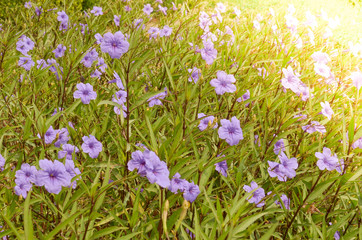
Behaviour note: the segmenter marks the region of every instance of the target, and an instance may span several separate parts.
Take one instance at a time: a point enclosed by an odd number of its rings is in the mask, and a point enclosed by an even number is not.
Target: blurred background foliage
[[[98,0],[31,0],[34,9],[34,6],[46,6],[47,10],[49,8],[54,8],[56,7],[60,9],[65,8],[65,5],[67,5],[67,9],[69,9],[67,13],[71,15],[75,12],[83,11],[88,9],[91,8],[96,5],[96,3],[100,1]],[[6,15],[17,12],[15,7],[19,6],[24,7],[25,2],[28,2],[29,0],[5,0],[0,0],[0,20],[4,20]]]

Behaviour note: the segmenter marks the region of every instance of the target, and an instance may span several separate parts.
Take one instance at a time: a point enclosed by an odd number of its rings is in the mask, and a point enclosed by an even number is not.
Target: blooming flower
[[[150,39],[154,38],[155,39],[156,39],[160,32],[159,28],[155,27],[150,27],[150,30],[149,28],[148,32],[150,35]]]
[[[118,15],[114,15],[114,22],[116,26],[119,26],[120,25],[120,21],[121,15],[117,16]]]
[[[122,32],[118,31],[114,34],[110,32],[104,34],[102,43],[101,44],[101,48],[102,52],[107,53],[109,53],[110,57],[114,59],[115,58],[120,58],[123,54],[127,52],[129,48],[129,44],[126,39]]]
[[[90,136],[84,136],[82,137],[83,143],[81,147],[83,151],[83,152],[88,153],[91,158],[97,158],[99,154],[102,150],[102,143],[97,140],[93,135],[88,135]]]
[[[274,153],[277,155],[281,153],[282,152],[287,151],[285,150],[284,139],[281,139],[277,141],[274,146]]]
[[[132,10],[133,9],[129,6],[127,4],[124,8],[125,11],[129,11],[128,12]]]
[[[64,56],[65,50],[66,52],[66,47],[61,44],[60,43],[54,51],[53,49],[53,53],[54,53],[56,58],[58,58]]]
[[[57,20],[60,22],[64,22],[67,23],[69,19],[68,15],[64,12],[66,11],[59,11],[61,12],[57,12],[58,18],[57,16]]]
[[[242,130],[240,126],[240,122],[235,116],[233,117],[232,117],[231,121],[226,119],[222,119],[221,122],[222,126],[219,128],[218,133],[220,138],[222,139],[226,139],[226,141],[230,146],[236,145],[240,142],[239,141],[243,139],[243,135]]]
[[[270,177],[278,177],[279,180],[284,182],[289,178],[294,178],[296,175],[295,169],[299,168],[298,167],[298,163],[296,158],[291,158],[289,159],[283,151],[280,156],[279,154],[278,157],[280,160],[280,164],[279,164],[275,162],[268,161],[269,166],[268,171]]]
[[[316,51],[318,52],[314,52],[311,56],[315,62],[322,64],[326,64],[330,61],[332,60],[330,59],[328,54],[320,51]]]
[[[92,10],[91,9],[91,13],[95,14],[93,15],[96,16],[103,15],[102,8],[103,7],[100,7],[94,6]]]
[[[163,7],[160,5],[158,5],[159,11],[161,11],[166,17],[167,13],[166,10],[167,12],[167,7]]]
[[[358,91],[361,88],[362,84],[362,73],[358,71],[359,72],[352,72],[350,76],[348,78],[352,79],[353,84],[357,89]]]
[[[195,182],[189,183],[191,182],[187,182],[187,183],[183,192],[184,192],[183,195],[184,199],[190,202],[196,201],[195,200],[200,193],[199,186],[195,184],[193,183]]]
[[[38,17],[40,16],[42,12],[43,12],[42,7],[35,7],[35,12]]]
[[[156,154],[154,152],[150,151],[145,151],[144,154],[146,161],[145,168],[146,166],[146,176],[150,182],[151,183],[156,183],[162,187],[164,188],[168,188],[170,186],[169,171],[165,162],[160,160]]]
[[[80,98],[83,104],[89,104],[91,100],[95,100],[97,96],[97,94],[94,90],[93,92],[93,87],[91,84],[87,83],[88,84],[80,83],[76,85],[78,90],[75,91],[73,95],[73,96],[75,99],[79,99]]]
[[[215,90],[216,94],[221,95],[222,95],[226,92],[227,92],[231,93],[236,91],[236,87],[233,83],[236,81],[234,76],[232,74],[228,74],[223,71],[218,71],[217,74],[217,78],[210,81],[211,86],[215,87]]]
[[[69,175],[70,175],[71,179],[75,177],[76,176],[81,174],[80,170],[77,168],[75,168],[74,162],[71,160],[66,160],[65,164],[65,168]],[[77,185],[76,180],[75,180],[67,187],[73,187],[71,188],[75,189]]]
[[[27,3],[26,1],[24,7],[28,9],[29,9],[33,6],[32,5],[31,1],[28,1]]]
[[[194,81],[194,83],[198,83],[197,82],[201,75],[201,73],[200,69],[199,69],[195,67],[191,68],[193,69],[188,69],[188,72],[192,74],[191,75],[188,79],[189,83],[190,82]]]
[[[0,154],[0,168],[2,172],[4,169],[5,163],[6,161],[4,157]]]
[[[129,161],[127,165],[129,171],[133,171],[134,169],[138,169],[138,174],[144,177],[146,176],[146,160],[142,152],[138,150],[134,152],[132,152],[131,157],[132,157],[130,161]]]
[[[250,185],[251,186],[245,185],[244,184],[243,188],[247,193],[254,191],[250,197],[248,198],[248,202],[251,203],[255,203],[257,207],[261,207],[265,205],[265,202],[261,200],[265,197],[265,191],[263,188],[259,187],[257,183],[253,181],[252,181]]]
[[[325,101],[326,102],[322,102],[320,103],[322,107],[322,114],[328,118],[329,120],[333,117],[332,116],[334,113],[330,106],[329,102]]]
[[[57,136],[58,130],[53,129],[53,128],[51,125],[48,130],[46,132],[44,136],[45,143],[48,144],[52,143],[56,138]]]
[[[36,184],[39,186],[45,186],[46,190],[50,193],[53,193],[58,194],[61,190],[62,186],[66,187],[70,185],[71,177],[68,172],[67,172],[65,167],[64,164],[56,160],[53,162],[47,159],[44,159],[39,161],[39,165],[41,169],[42,170],[39,170],[36,176]]]
[[[184,179],[179,178],[182,176],[178,173],[176,173],[171,180],[170,185],[168,189],[175,194],[180,190],[182,193],[187,186],[188,184],[188,182]]]
[[[145,14],[150,15],[153,11],[153,9],[150,4],[145,4],[147,5],[144,5],[143,11]]]
[[[164,99],[166,97],[167,93],[167,91],[163,92],[162,92],[152,97],[147,100],[149,103],[149,107],[153,107],[155,105],[163,105],[160,99]]]
[[[199,131],[204,131],[210,124],[210,127],[213,123],[215,118],[214,116],[209,116],[205,118],[202,117],[204,117],[207,116],[203,113],[199,113],[197,118],[204,118],[203,119],[200,120],[200,123],[198,127],[201,130]],[[218,125],[216,122],[215,125],[213,127],[214,129],[218,127]]]
[[[34,61],[30,58],[32,57],[20,57],[20,59],[18,63],[18,65],[22,67],[26,70],[29,71],[31,68],[32,67],[35,65]]]
[[[37,170],[35,166],[30,166],[29,164],[25,163],[24,162],[21,166],[21,169],[20,169],[16,171],[15,176],[18,179],[23,179],[29,182],[35,183],[36,182],[36,178]]]
[[[333,155],[333,157],[331,151],[329,148],[325,147],[323,149],[323,153],[317,152],[315,154],[316,157],[318,158],[317,165],[321,171],[325,169],[329,171],[335,170],[339,164],[339,160],[336,154]]]
[[[26,198],[27,196],[28,191],[32,188],[32,184],[28,181],[22,178],[18,178],[16,179],[15,180],[16,186],[14,187],[15,193],[16,195],[20,196],[20,195]]]
[[[116,78],[110,82],[115,82],[118,88],[122,90],[123,90],[125,89],[121,79],[119,75],[114,71],[113,76]]]
[[[216,10],[220,11],[222,13],[226,12],[226,6],[222,3],[220,2],[216,4]]]
[[[85,67],[90,68],[92,66],[93,62],[97,60],[98,58],[98,54],[96,50],[95,49],[91,49],[84,57],[81,61],[81,63],[83,63]]]
[[[208,40],[204,41],[204,47],[205,48],[201,49],[201,55],[204,60],[205,60],[208,65],[211,65],[217,57],[217,51],[214,47],[214,45],[212,41],[211,40]]]
[[[317,121],[311,121],[311,124],[303,126],[302,125],[302,129],[308,133],[313,133],[317,131],[321,133],[326,133],[326,130],[324,126],[322,125]]]
[[[280,197],[283,203],[283,204],[278,201],[275,201],[275,203],[281,207],[283,210],[283,206],[284,204],[285,209],[291,210],[290,209],[290,199],[284,194],[282,194],[281,197]]]
[[[330,69],[327,65],[319,63],[315,63],[314,65],[314,69],[316,73],[317,74],[326,78],[329,78],[332,74]]]
[[[222,174],[225,177],[227,177],[227,172],[228,168],[226,160],[220,162],[218,163],[213,164],[215,165],[215,170]]]
[[[75,146],[65,143],[67,144],[63,144],[62,147],[63,150],[59,151],[58,154],[58,158],[61,159],[65,157],[66,157],[67,160],[72,160],[72,154],[74,153],[78,153],[79,151],[79,149]]]
[[[63,144],[66,144],[68,142],[69,138],[69,136],[68,138],[69,133],[67,129],[68,128],[63,128],[59,130],[58,131],[58,139],[54,144],[54,146],[59,147]]]
[[[159,33],[160,37],[164,37],[171,36],[172,30],[173,29],[166,25],[162,28],[164,29],[161,29]]]

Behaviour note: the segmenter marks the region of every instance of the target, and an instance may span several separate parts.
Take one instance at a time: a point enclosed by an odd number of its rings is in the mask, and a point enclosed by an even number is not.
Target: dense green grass
[[[317,17],[319,26],[314,30],[315,44],[310,44],[307,27],[301,24],[295,34],[285,26],[286,5],[276,1],[257,1],[229,2],[225,13],[221,13],[223,21],[215,20],[209,29],[215,36],[214,46],[217,50],[217,57],[212,64],[207,64],[195,46],[201,49],[205,46],[201,38],[204,33],[199,24],[201,11],[214,15],[216,2],[175,1],[177,10],[172,10],[171,0],[164,0],[162,5],[168,7],[167,16],[158,10],[158,3],[152,0],[143,0],[126,2],[101,0],[98,4],[103,10],[104,15],[70,11],[67,3],[63,8],[50,1],[45,1],[42,15],[36,16],[33,9],[27,10],[21,5],[13,8],[13,14],[5,17],[0,35],[0,153],[6,160],[0,183],[0,237],[8,236],[12,239],[218,239],[333,239],[338,230],[343,239],[362,240],[362,180],[361,147],[354,147],[354,143],[362,138],[361,91],[356,88],[349,76],[362,67],[360,57],[346,51],[345,39],[338,40],[337,31],[345,30],[341,16],[341,27],[335,30],[335,37],[322,38],[327,22]],[[66,128],[69,132],[69,143],[79,148],[80,152],[72,155],[72,161],[81,174],[71,180],[78,182],[75,189],[64,185],[59,193],[51,193],[40,183],[33,184],[25,199],[15,193],[16,173],[25,162],[40,170],[40,162],[45,158],[65,162],[64,158],[58,159],[60,148],[51,143],[46,143],[44,136],[51,126],[55,129]],[[170,180],[178,171],[182,178],[197,185],[201,193],[190,203],[182,192],[173,193],[128,168],[135,151],[145,151],[145,147],[155,153],[167,166]],[[270,176],[268,161],[280,162],[274,146],[282,138],[285,146],[285,154],[299,163],[295,175],[284,182]],[[95,34],[115,33],[117,31],[128,34],[129,50],[119,58],[112,59],[96,42]],[[317,165],[316,152],[322,152],[325,146],[344,161],[343,175],[336,171],[321,170]],[[232,146],[218,133],[224,121],[235,116],[240,122],[244,138]],[[305,99],[282,86],[283,70],[291,67],[311,94]],[[36,64],[28,71],[19,66],[21,54],[16,45],[22,35],[29,37],[36,45],[29,53]],[[236,90],[219,95],[210,83],[221,70],[235,77]],[[318,51],[326,52],[332,60],[327,63],[335,77],[329,80],[316,74],[312,54]],[[113,110],[123,106],[111,100],[120,87],[111,82],[115,77],[114,72],[118,73],[127,94],[125,115],[119,115]],[[35,60],[55,58],[53,50],[60,44],[67,47],[64,56],[55,59],[59,65],[55,70],[61,79],[48,68],[38,68]],[[89,69],[82,62],[93,47],[108,66],[99,78],[91,77],[95,71],[102,69],[94,63]],[[97,97],[86,104],[74,96],[78,84],[85,82],[92,85]],[[93,159],[83,148],[84,136],[94,135],[102,144],[102,152]],[[244,189],[254,181],[265,190],[265,196],[256,203],[250,203],[251,194]],[[149,28],[166,26],[173,27],[171,35],[150,40]],[[60,32],[56,12],[64,9],[69,16],[69,29]],[[326,133],[309,133],[302,129],[313,121],[317,121],[326,127]],[[215,120],[202,132],[199,128],[199,112],[214,116]],[[149,106],[148,99],[166,90],[168,95],[160,99],[162,105]],[[215,164],[224,160],[228,163],[227,177],[216,171]],[[323,115],[321,103],[329,102],[334,113],[330,119]],[[197,82],[189,81],[190,71],[194,67],[200,68],[201,76]],[[302,1],[295,1],[296,16],[302,23],[305,12],[300,10]],[[276,204],[284,194],[290,201],[290,209]],[[155,9],[150,18],[143,13],[144,4],[149,4]],[[260,30],[256,29],[253,22],[259,13],[262,17]],[[145,29],[135,27],[134,20],[143,18]],[[229,26],[235,38],[229,35],[219,35],[219,31],[227,32]],[[234,5],[242,11],[239,19],[233,12]],[[237,100],[250,90],[250,98],[243,101]],[[121,16],[119,27],[113,22],[114,15]],[[274,7],[275,17],[269,16],[269,7]],[[300,113],[307,116],[302,121],[295,117]],[[302,47],[296,45],[299,36],[303,41]],[[65,109],[53,115],[54,109],[60,107]],[[268,73],[264,76],[258,73],[263,68]],[[325,5],[328,16],[335,16]],[[320,11],[317,7],[311,10],[315,15]],[[89,26],[83,32],[80,23]],[[126,11],[128,3],[132,10]],[[262,201],[265,205],[256,207]],[[57,11],[49,9],[59,7]]]

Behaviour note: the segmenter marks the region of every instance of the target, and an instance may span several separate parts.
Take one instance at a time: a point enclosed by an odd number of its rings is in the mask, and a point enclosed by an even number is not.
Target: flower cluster
[[[137,168],[138,174],[143,177],[147,177],[150,183],[156,183],[160,186],[164,188],[168,188],[172,192],[176,194],[179,189],[183,194],[184,198],[188,201],[192,202],[196,199],[200,192],[199,187],[192,182],[191,183],[184,179],[180,179],[181,175],[178,173],[175,174],[171,181],[169,178],[169,171],[165,162],[160,160],[156,153],[147,149],[143,152],[138,150],[132,153],[132,159],[128,163],[128,170],[132,171]]]

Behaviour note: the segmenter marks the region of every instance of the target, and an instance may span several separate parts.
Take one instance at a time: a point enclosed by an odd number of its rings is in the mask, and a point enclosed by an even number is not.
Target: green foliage
[[[189,239],[192,234],[198,239],[331,239],[337,230],[346,239],[361,239],[361,174],[361,150],[351,145],[362,137],[360,93],[348,78],[352,72],[361,67],[360,58],[333,39],[326,40],[322,36],[328,23],[322,20],[315,30],[315,44],[310,43],[307,27],[299,26],[297,36],[285,27],[285,11],[277,12],[275,18],[263,10],[260,30],[255,29],[256,12],[244,10],[238,19],[230,5],[222,20],[210,26],[210,30],[217,35],[214,45],[218,52],[214,63],[209,66],[195,49],[204,47],[201,38],[203,31],[199,25],[200,10],[212,15],[216,4],[196,1],[176,1],[177,11],[172,10],[172,1],[164,1],[168,9],[166,17],[158,10],[158,4],[153,1],[74,1],[42,0],[38,3],[46,10],[57,7],[59,11],[64,9],[72,23],[66,31],[59,31],[59,24],[53,11],[45,11],[35,18],[34,9],[26,10],[22,4],[9,6],[11,14],[3,15],[5,20],[0,33],[0,153],[6,160],[0,184],[0,237],[24,239]],[[81,150],[71,159],[82,174],[71,179],[77,183],[75,188],[64,186],[59,194],[50,193],[43,187],[34,185],[25,199],[14,193],[16,173],[25,162],[39,169],[39,161],[45,158],[56,161],[60,148],[44,142],[44,135],[51,125],[56,129],[66,128],[69,132],[69,142]],[[145,151],[141,144],[157,154],[161,160],[166,162],[171,177],[178,173],[185,179],[198,185],[201,192],[193,203],[188,203],[180,192],[175,194],[150,182],[135,171],[130,172],[127,166],[135,150]],[[18,65],[21,54],[15,47],[21,35],[27,35],[36,45],[29,53],[34,61],[54,58],[53,50],[61,43],[67,48],[63,57],[57,58],[56,76],[50,69],[33,66],[28,72]],[[299,165],[295,177],[283,182],[269,176],[268,161],[280,161],[274,150],[274,143],[284,138],[287,157],[296,157]],[[112,59],[97,46],[94,35],[118,31],[128,35],[129,49],[120,59]],[[217,128],[212,128],[235,115],[240,120],[244,139],[234,147],[219,137]],[[310,91],[309,99],[305,99],[281,86],[282,69],[289,66],[301,74],[300,78]],[[321,170],[317,167],[315,153],[323,151],[326,146],[345,161],[345,172]],[[317,51],[326,52],[332,58],[328,64],[335,75],[331,85],[316,75],[311,55]],[[236,77],[236,92],[217,95],[210,83],[220,69]],[[127,116],[114,112],[123,106],[111,100],[119,89],[112,81],[114,72],[118,73],[127,93]],[[94,135],[103,144],[102,151],[97,158],[91,158],[82,147],[82,136]],[[243,187],[254,181],[268,193],[262,200],[266,204],[261,208],[248,201],[253,192],[247,193]],[[85,105],[73,95],[81,82],[91,84],[98,97]],[[95,48],[108,66],[104,71],[94,63],[89,69],[81,62],[91,48]],[[148,30],[152,26],[162,27],[167,25],[173,28],[171,36],[149,40]],[[317,120],[326,127],[326,133],[307,133],[301,128]],[[199,130],[199,112],[216,117],[203,132]],[[321,102],[330,102],[334,114],[330,120],[321,114]],[[215,164],[225,159],[228,165],[227,178],[215,171]],[[166,90],[168,95],[161,100],[163,105],[149,106],[149,99]],[[202,75],[196,83],[188,81],[192,67],[200,68]],[[284,193],[290,200],[290,209],[276,205]],[[95,4],[103,8],[104,15],[94,16],[89,10]],[[232,36],[217,34],[217,29],[225,33],[227,25],[234,32],[235,42],[231,45]],[[147,17],[142,9],[149,2],[153,8],[152,19]],[[134,27],[134,19],[143,18],[146,29]],[[114,15],[121,15],[120,25],[116,26],[113,20]],[[249,89],[250,99],[237,101]],[[302,49],[295,46],[299,36],[303,41]],[[100,79],[92,76],[96,69],[102,72]],[[304,120],[296,118],[297,113],[308,115]],[[133,8],[131,12],[124,11],[127,4]],[[259,74],[258,69],[265,68],[265,75]],[[65,109],[53,115],[54,109]],[[304,12],[297,16],[299,20],[304,16]],[[80,24],[88,24],[84,31]],[[271,29],[277,25],[276,33]]]

